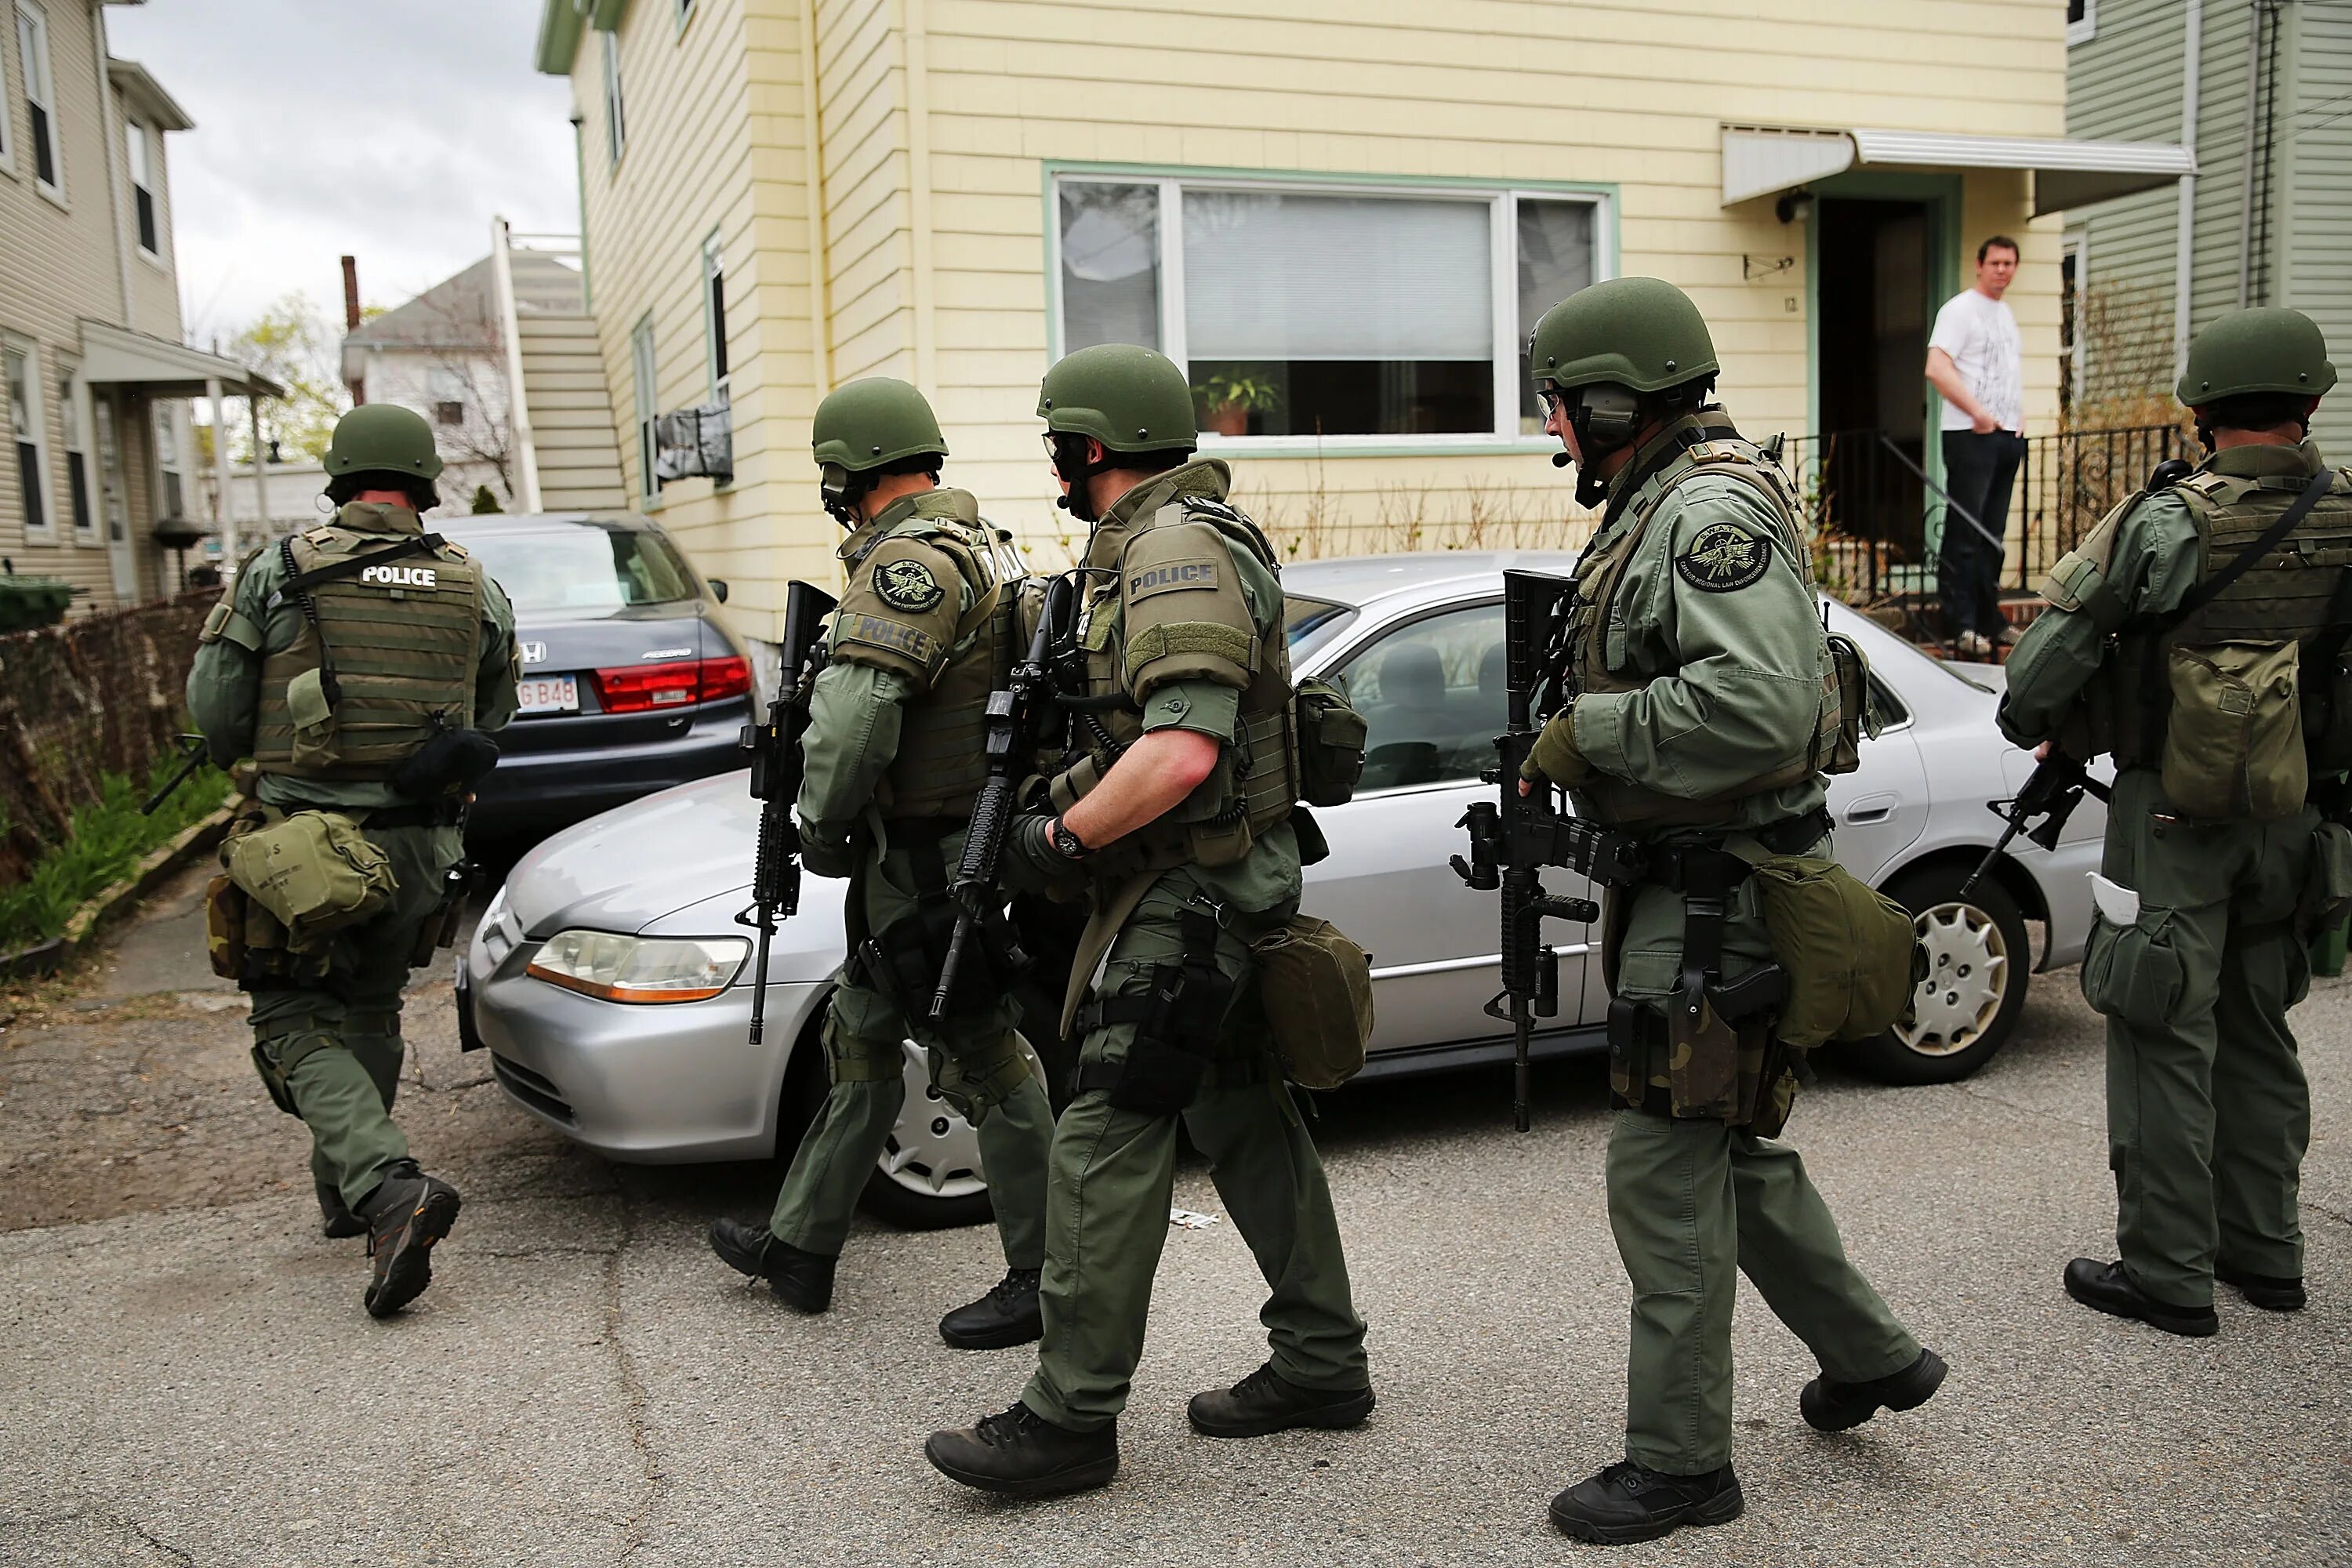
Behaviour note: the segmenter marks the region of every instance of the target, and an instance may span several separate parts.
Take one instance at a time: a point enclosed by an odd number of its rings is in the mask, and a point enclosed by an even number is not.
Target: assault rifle
[[[142,814],[151,816],[209,761],[207,744],[201,734],[181,734],[174,739],[183,757],[182,763],[175,773],[143,803],[141,808]]]
[[[2054,850],[2063,828],[2086,792],[2105,802],[2110,796],[2109,787],[2087,777],[2085,763],[2053,747],[2036,766],[2017,795],[2010,802],[1989,802],[1987,807],[2008,823],[2001,836],[1960,888],[1957,898],[1968,901],[2010,846],[2021,833],[2045,850]],[[2042,819],[2041,826],[2026,831],[2036,817]]]
[[[1046,662],[1049,638],[1071,586],[1069,577],[1057,575],[1047,587],[1046,603],[1024,658],[1011,665],[1005,686],[990,693],[984,717],[986,778],[973,805],[959,865],[950,890],[958,909],[947,952],[929,1009],[934,1024],[945,1018],[975,933],[992,945],[1006,970],[1024,969],[1028,961],[1003,913],[998,875],[1004,838],[1014,816],[1014,790],[1022,740],[1031,735],[1039,704],[1050,700],[1051,678]]]
[[[1541,868],[1553,865],[1578,871],[1600,886],[1628,886],[1643,875],[1641,847],[1630,837],[1578,820],[1561,809],[1557,786],[1542,780],[1522,796],[1520,771],[1545,721],[1568,704],[1566,631],[1574,586],[1567,578],[1509,570],[1506,573],[1507,731],[1496,739],[1499,765],[1481,777],[1498,785],[1498,801],[1474,803],[1458,824],[1469,831],[1470,855],[1452,857],[1453,868],[1475,890],[1501,889],[1501,991],[1484,1010],[1514,1027],[1514,1123],[1520,1132],[1529,1128],[1529,1065],[1534,1017],[1556,1016],[1559,1005],[1558,956],[1541,938],[1542,921],[1554,918],[1589,924],[1600,919],[1600,908],[1591,899],[1549,895],[1541,883]]]
[[[756,1047],[762,1042],[765,988],[772,937],[779,922],[797,912],[801,888],[800,836],[792,812],[804,774],[801,741],[808,723],[811,686],[824,661],[821,625],[837,602],[807,582],[793,581],[788,585],[779,689],[763,722],[742,726],[738,745],[751,758],[750,795],[761,803],[752,887],[754,903],[736,916],[736,921],[759,932],[748,1042]]]

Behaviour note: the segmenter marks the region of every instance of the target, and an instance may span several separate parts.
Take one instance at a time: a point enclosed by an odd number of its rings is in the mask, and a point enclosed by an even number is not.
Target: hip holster
[[[1209,1057],[1238,985],[1215,965],[1216,917],[1198,908],[1186,908],[1179,918],[1184,955],[1180,963],[1155,966],[1146,994],[1097,998],[1080,1007],[1077,1022],[1082,1034],[1119,1023],[1136,1023],[1137,1033],[1122,1060],[1083,1059],[1072,1079],[1073,1094],[1104,1089],[1114,1108],[1154,1115],[1171,1115],[1186,1110],[1195,1100],[1213,1068]]]
[[[887,825],[894,840],[908,844],[917,894],[916,908],[877,933],[855,943],[850,961],[859,978],[887,997],[909,1024],[928,1020],[935,986],[944,968],[959,910],[950,893],[939,846],[945,835],[963,824],[944,819],[902,819]],[[959,975],[958,993],[987,994],[1010,979],[1002,970],[998,948],[983,927],[977,952],[968,952]],[[992,1042],[982,1039],[963,1042],[971,1048],[982,1048]],[[943,1039],[950,1054],[965,1054]],[[853,899],[863,890],[853,883]]]

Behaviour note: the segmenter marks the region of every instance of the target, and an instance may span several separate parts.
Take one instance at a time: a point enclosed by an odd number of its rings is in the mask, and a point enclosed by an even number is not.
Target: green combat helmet
[[[1186,375],[1173,362],[1154,350],[1132,344],[1104,343],[1076,351],[1055,363],[1045,376],[1036,412],[1053,433],[1089,436],[1112,452],[1189,450],[1198,446],[1194,403]]]
[[[369,404],[352,409],[337,421],[322,467],[331,479],[358,474],[385,474],[431,481],[442,472],[443,463],[436,451],[432,430],[420,415],[394,404]]]
[[[2177,393],[2181,404],[2196,409],[2225,398],[2250,394],[2277,394],[2319,397],[2334,387],[2337,379],[2320,328],[2303,312],[2284,308],[2251,308],[2223,316],[2193,339]]]
[[[816,409],[812,426],[813,457],[819,465],[835,465],[849,472],[859,472],[923,454],[950,455],[931,405],[915,386],[896,378],[877,376],[853,381],[830,393]]]
[[[1565,392],[1602,382],[1642,393],[1657,392],[1719,371],[1709,331],[1695,303],[1677,287],[1656,278],[1626,277],[1591,284],[1550,309],[1540,318],[1530,341],[1530,371],[1538,385],[1549,383]]]

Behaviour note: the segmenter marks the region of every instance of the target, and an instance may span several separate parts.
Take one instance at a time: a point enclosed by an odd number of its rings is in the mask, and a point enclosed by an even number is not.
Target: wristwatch
[[[1055,852],[1073,861],[1082,859],[1087,852],[1087,847],[1073,831],[1068,828],[1064,819],[1057,816],[1048,824],[1047,834],[1048,842]]]

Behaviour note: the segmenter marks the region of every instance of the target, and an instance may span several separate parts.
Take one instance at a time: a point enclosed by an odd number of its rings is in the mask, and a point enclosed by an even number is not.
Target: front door
[[[135,557],[131,548],[116,406],[112,396],[93,387],[91,402],[99,454],[100,510],[116,604],[128,605],[139,600]]]
[[[1827,523],[1839,534],[1884,542],[1892,565],[1925,562],[1924,488],[1909,464],[1932,471],[1926,437],[1927,384],[1924,374],[1932,308],[1934,218],[1927,202],[1823,197],[1816,207],[1820,428],[1831,437],[1822,478]]]

